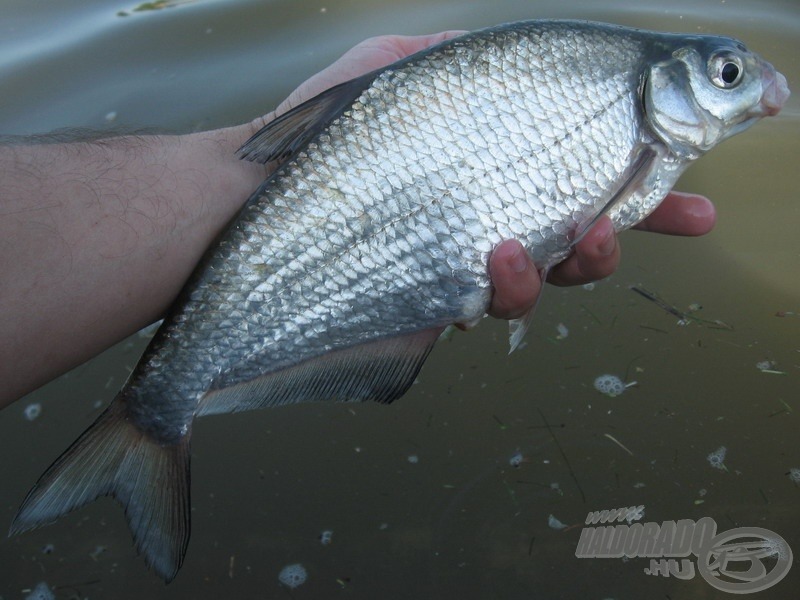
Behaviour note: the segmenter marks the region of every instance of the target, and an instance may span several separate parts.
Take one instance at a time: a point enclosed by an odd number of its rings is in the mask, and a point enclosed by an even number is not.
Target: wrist
[[[204,172],[204,179],[208,187],[203,191],[205,198],[203,209],[217,216],[217,220],[210,218],[209,223],[220,228],[233,218],[244,203],[269,174],[269,170],[264,165],[239,159],[236,152],[241,145],[255,133],[253,122],[241,125],[181,136],[181,146],[187,151],[181,160],[187,162],[186,169],[198,169]]]

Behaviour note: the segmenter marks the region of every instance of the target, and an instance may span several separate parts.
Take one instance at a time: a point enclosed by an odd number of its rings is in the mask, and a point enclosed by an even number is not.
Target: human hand
[[[521,317],[534,305],[542,286],[537,271],[521,243],[515,240],[506,240],[497,247],[490,258],[490,276],[495,290],[488,314],[498,318],[509,319]],[[559,286],[580,285],[610,276],[618,266],[620,258],[620,247],[610,218],[602,217],[575,247],[574,253],[550,271],[547,278],[549,282]],[[701,195],[671,192],[653,213],[633,229],[670,235],[689,236],[699,236],[709,232],[713,228],[716,218],[714,206],[711,201]]]
[[[411,37],[394,35],[381,36],[368,39],[355,46],[335,62],[300,85],[273,113],[254,121],[251,125],[254,133],[271,120],[330,87],[384,66],[450,38],[460,35],[464,31],[448,31],[435,34]],[[534,305],[542,284],[537,270],[521,243],[515,240],[506,240],[497,246],[490,257],[489,270],[494,289],[489,314],[497,318],[511,319],[521,317]],[[606,217],[600,219],[576,246],[573,254],[550,271],[547,281],[560,286],[577,285],[608,277],[616,270],[620,259],[620,248],[610,219]],[[709,232],[715,223],[714,205],[702,196],[674,192],[669,194],[659,207],[635,229],[673,235],[697,236]]]

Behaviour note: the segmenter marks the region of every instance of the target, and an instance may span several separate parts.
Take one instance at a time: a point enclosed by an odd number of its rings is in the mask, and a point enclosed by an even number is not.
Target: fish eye
[[[744,70],[742,60],[736,55],[729,52],[716,54],[710,58],[708,66],[709,77],[712,83],[717,87],[723,89],[730,89],[738,85],[742,78]]]

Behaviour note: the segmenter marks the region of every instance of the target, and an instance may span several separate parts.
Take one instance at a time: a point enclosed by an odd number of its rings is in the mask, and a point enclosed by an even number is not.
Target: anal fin
[[[412,384],[443,328],[435,328],[413,333],[374,341],[329,352],[303,362],[244,381],[236,381],[236,371],[227,374],[203,397],[198,408],[197,416],[250,410],[293,403],[316,401],[373,401],[388,403],[403,395]]]

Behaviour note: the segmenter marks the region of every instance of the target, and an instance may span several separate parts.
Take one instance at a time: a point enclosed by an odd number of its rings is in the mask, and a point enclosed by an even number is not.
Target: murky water
[[[470,28],[530,17],[581,17],[658,29],[726,33],[742,38],[786,75],[795,94],[782,115],[725,144],[692,169],[678,187],[707,194],[718,202],[720,221],[712,235],[692,240],[625,234],[623,265],[615,275],[592,290],[548,288],[526,348],[508,358],[504,323],[489,322],[439,345],[409,394],[391,406],[308,405],[200,420],[193,441],[193,536],[185,564],[177,580],[166,588],[134,554],[122,512],[105,499],[46,528],[0,543],[0,598],[19,598],[42,579],[57,588],[57,598],[563,598],[726,598],[698,576],[689,581],[645,575],[648,560],[577,559],[575,548],[588,511],[644,504],[646,521],[714,518],[722,531],[739,526],[760,526],[780,534],[800,556],[800,486],[788,474],[800,465],[800,245],[796,174],[800,152],[800,7],[795,0],[757,2],[745,0],[550,2],[526,1],[458,2],[197,1],[159,10],[133,11],[135,5],[92,0],[74,3],[5,1],[0,29],[0,132],[25,133],[80,126],[193,130],[242,122],[268,111],[300,82],[368,35]],[[121,385],[147,341],[135,337],[0,413],[0,523],[7,523],[35,477],[87,426]],[[684,311],[700,304],[694,316],[726,326],[694,321],[680,327],[676,318],[628,288],[635,283]],[[603,397],[591,385],[604,372],[637,383],[615,398]],[[282,567],[299,561],[308,571],[308,583],[290,592],[277,581]],[[758,598],[795,598],[800,579],[797,564],[784,581]],[[726,446],[725,469],[713,468],[706,456]],[[31,403],[41,403],[41,416],[28,422],[22,411]],[[568,526],[561,531],[548,526],[550,514]],[[331,544],[319,543],[322,530],[333,531]]]

